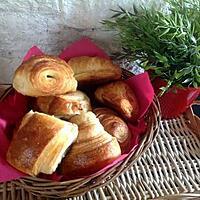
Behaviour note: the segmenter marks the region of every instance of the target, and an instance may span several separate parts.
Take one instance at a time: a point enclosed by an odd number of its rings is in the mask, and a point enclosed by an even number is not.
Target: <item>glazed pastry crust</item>
[[[61,170],[62,174],[71,177],[78,177],[91,174],[97,171],[105,166],[109,164],[119,156],[121,155],[121,150],[116,138],[107,133],[96,117],[94,113],[90,112],[80,114],[75,116],[70,119],[71,122],[77,124],[79,128],[79,134],[77,139],[72,148],[62,161],[61,164]]]
[[[35,56],[20,65],[15,72],[13,79],[13,87],[20,93],[24,95],[37,97],[38,96],[48,96],[52,95],[63,94],[70,91],[75,91],[77,87],[77,82],[74,77],[74,74],[72,69],[65,61],[53,56],[49,56],[43,55],[45,56]]]
[[[72,68],[75,74],[75,77],[79,83],[80,84],[94,84],[107,82],[112,80],[116,80],[120,79],[121,75],[121,68],[118,66],[112,63],[112,61],[110,60],[98,57],[80,56],[82,57],[78,57],[72,58],[68,61],[68,63]]]
[[[41,112],[47,113],[48,114],[53,115],[64,118],[68,119],[73,116],[82,112],[86,112],[91,110],[91,107],[90,100],[85,93],[84,93],[80,91],[74,91],[76,92],[72,92],[62,95],[53,96],[43,97],[38,97],[36,101],[37,106]]]
[[[118,114],[110,109],[103,107],[101,108],[95,108],[93,111],[96,115],[100,122],[103,126],[106,131],[113,136],[116,137],[120,145],[122,151],[126,150],[127,146],[130,142],[131,138],[131,133],[127,125],[118,115]]]
[[[129,120],[136,120],[138,115],[139,109],[139,105],[137,101],[136,97],[133,91],[125,82],[121,81],[117,81],[98,87],[96,91],[95,92],[95,96],[97,100],[106,105],[109,107],[113,108],[116,111],[126,119]]]
[[[20,125],[15,132],[7,153],[7,161],[13,166],[17,169],[27,174],[35,176],[42,172],[47,174],[51,174],[56,170],[57,166],[60,162],[66,150],[74,141],[78,135],[78,129],[77,125],[55,118],[55,117],[40,113],[30,111],[30,112],[26,114],[22,120]]]

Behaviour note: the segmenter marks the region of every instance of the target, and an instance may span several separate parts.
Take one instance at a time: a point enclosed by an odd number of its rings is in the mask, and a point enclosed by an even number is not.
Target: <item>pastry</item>
[[[77,124],[79,128],[79,132],[78,137],[76,141],[69,152],[64,158],[61,163],[61,173],[66,176],[71,177],[78,177],[86,175],[90,175],[111,163],[119,156],[121,155],[121,150],[116,138],[107,133],[96,117],[94,113],[90,112],[80,114],[75,116],[70,119],[71,122]]]
[[[95,108],[93,111],[96,115],[100,122],[103,126],[106,131],[113,136],[116,137],[120,145],[122,152],[124,152],[129,146],[131,139],[131,133],[126,123],[119,117],[117,113],[108,108],[104,108]]]
[[[7,155],[7,160],[12,166],[21,171],[27,174],[35,176],[40,173],[51,174],[55,171],[66,151],[75,140],[78,134],[78,128],[76,124],[73,124],[48,115],[36,112],[31,111],[26,114],[22,120],[20,125],[15,132],[8,150]]]
[[[77,114],[79,114],[82,112],[86,112],[90,110],[91,110],[90,100],[87,96],[87,95],[80,91],[76,91],[74,92],[70,92],[66,94],[62,95],[52,96],[38,97],[36,101],[37,106],[41,112],[47,113],[48,114],[53,115],[67,119]]]
[[[74,77],[74,74],[72,69],[65,61],[53,56],[35,56],[20,65],[15,72],[13,79],[13,87],[20,93],[24,95],[37,97],[38,96],[46,96],[64,94],[71,91],[75,91],[77,87],[77,82]]]
[[[68,62],[68,63],[72,68],[75,74],[75,78],[76,78],[80,85],[85,84],[94,84],[106,82],[113,80],[117,80],[120,79],[121,75],[121,68],[118,66],[112,63],[112,61],[110,60],[98,57],[80,56],[82,57],[77,57],[71,58]]]
[[[106,105],[109,107],[113,108],[115,110],[126,119],[129,120],[136,120],[138,115],[139,109],[138,101],[137,100],[135,95],[133,91],[129,86],[129,85],[122,81],[117,81],[105,85],[103,86],[98,87],[96,91],[95,92],[95,96],[97,100]]]

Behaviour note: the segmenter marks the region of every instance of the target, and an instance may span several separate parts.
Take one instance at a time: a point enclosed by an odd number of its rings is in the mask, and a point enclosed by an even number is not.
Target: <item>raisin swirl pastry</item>
[[[56,57],[43,55],[44,56],[35,56],[24,62],[19,66],[15,72],[13,79],[13,87],[20,93],[24,95],[36,97],[39,96],[46,96],[62,94],[67,93],[65,92],[75,91],[77,87],[77,82],[74,77],[74,73],[72,69],[65,61],[60,59]]]

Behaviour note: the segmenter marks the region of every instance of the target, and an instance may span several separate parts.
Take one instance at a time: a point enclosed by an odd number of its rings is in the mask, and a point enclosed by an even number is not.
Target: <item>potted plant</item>
[[[164,4],[162,9],[158,9],[154,7],[148,8],[142,6],[137,10],[133,5],[133,11],[128,11],[122,8],[118,10],[113,10],[115,13],[111,19],[103,22],[110,30],[115,30],[120,38],[122,49],[121,55],[131,60],[139,59],[142,67],[150,72],[155,90],[159,97],[162,111],[165,118],[169,118],[174,117],[184,112],[187,108],[199,95],[200,79],[200,0],[164,0]]]

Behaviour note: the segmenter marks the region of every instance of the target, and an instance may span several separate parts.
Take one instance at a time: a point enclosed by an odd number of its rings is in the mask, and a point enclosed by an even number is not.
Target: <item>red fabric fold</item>
[[[64,60],[67,61],[71,58],[75,57],[84,56],[89,56],[93,57],[95,56],[102,57],[107,59],[111,59],[110,58],[101,48],[97,47],[95,43],[93,43],[90,39],[86,37],[82,37],[81,39],[76,41],[67,47],[60,53],[59,57]]]
[[[0,103],[0,143],[1,141],[0,150],[0,182],[9,181],[13,179],[21,178],[19,177],[23,176],[23,174],[14,168],[10,166],[6,160],[6,153],[9,146],[11,137],[11,133],[12,133],[16,123],[22,118],[27,111],[28,104],[28,98],[27,98],[20,94],[14,91],[12,91],[12,92],[5,100]]]
[[[130,78],[125,81],[133,90],[137,98],[139,105],[139,114],[138,118],[141,119],[144,115],[148,109],[153,100],[154,96],[154,90],[151,83],[149,76],[147,72],[144,72],[144,73],[134,76]]]

